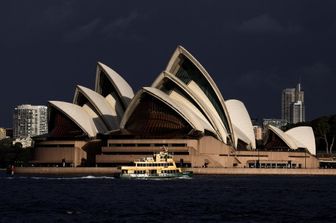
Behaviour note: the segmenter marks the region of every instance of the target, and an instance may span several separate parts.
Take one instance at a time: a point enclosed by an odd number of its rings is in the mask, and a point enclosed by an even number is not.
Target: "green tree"
[[[315,135],[317,142],[318,147],[322,146],[324,143],[325,151],[327,154],[331,154],[333,151],[334,144],[336,135],[336,115],[332,115],[334,116],[324,116],[314,120],[311,123],[315,133]]]
[[[330,126],[329,133],[331,140],[330,149],[330,153],[332,153],[332,152],[334,145],[336,134],[336,115],[335,115],[331,117],[329,122]]]

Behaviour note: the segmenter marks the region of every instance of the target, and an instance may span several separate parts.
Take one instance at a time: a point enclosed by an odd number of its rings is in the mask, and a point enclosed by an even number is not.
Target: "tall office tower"
[[[281,115],[281,119],[285,120],[288,122],[290,122],[290,109],[291,105],[295,100],[295,89],[293,88],[287,88],[283,90],[282,95],[282,100]]]
[[[291,108],[291,121],[292,123],[296,123],[305,121],[305,110],[304,105],[302,101],[299,101],[292,103]]]
[[[0,128],[0,140],[6,138],[6,129],[4,128]]]
[[[15,108],[13,118],[14,138],[23,138],[28,137],[45,134],[48,133],[47,118],[47,107],[45,106],[35,106],[27,104],[25,105],[20,105]]]
[[[304,92],[301,88],[301,84],[299,82],[296,87],[297,88],[288,88],[284,89],[282,93],[282,97],[281,118],[285,120],[290,123],[294,123],[301,122],[305,121],[304,97]]]

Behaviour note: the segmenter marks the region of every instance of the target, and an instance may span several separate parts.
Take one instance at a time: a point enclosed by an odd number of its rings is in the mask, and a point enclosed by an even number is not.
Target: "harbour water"
[[[0,174],[0,222],[334,222],[336,218],[336,177],[330,176],[227,176],[220,175],[195,176],[191,179],[157,180],[126,180],[118,179],[108,176],[17,176],[12,177],[5,174]]]

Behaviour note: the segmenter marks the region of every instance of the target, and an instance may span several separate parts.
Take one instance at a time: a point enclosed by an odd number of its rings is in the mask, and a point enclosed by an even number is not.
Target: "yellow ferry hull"
[[[179,173],[173,173],[169,174],[165,173],[149,174],[146,173],[144,174],[125,173],[121,173],[119,176],[120,178],[124,178],[128,179],[135,178],[141,179],[150,178],[173,178],[188,177],[192,177],[192,173],[190,172],[183,172]]]

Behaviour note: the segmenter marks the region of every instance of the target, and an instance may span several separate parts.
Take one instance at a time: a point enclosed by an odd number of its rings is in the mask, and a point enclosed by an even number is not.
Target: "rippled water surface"
[[[60,177],[50,176],[20,176],[10,177],[4,174],[0,174],[0,222],[336,222],[336,177],[268,176],[195,176],[191,179],[159,180],[126,180],[105,176],[98,177],[88,176],[81,177],[75,176]]]

